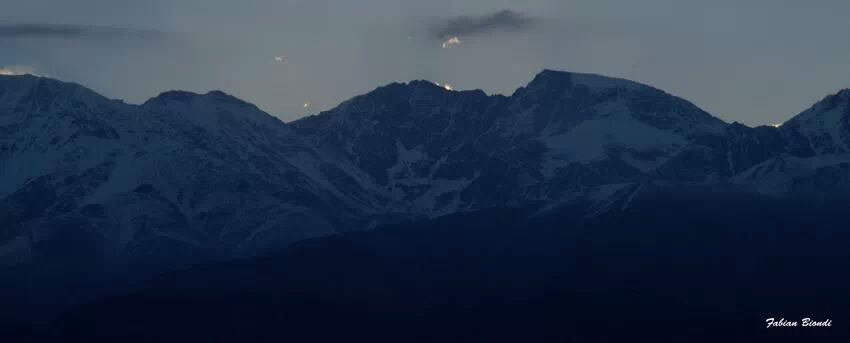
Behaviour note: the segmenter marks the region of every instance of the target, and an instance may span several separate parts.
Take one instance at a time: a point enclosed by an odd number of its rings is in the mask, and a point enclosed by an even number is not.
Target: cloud
[[[164,35],[162,32],[153,30],[143,30],[117,27],[99,26],[77,25],[37,24],[0,24],[0,39],[29,39],[42,38],[65,39],[98,38],[122,38],[135,37],[139,38],[152,37],[156,37]]]
[[[447,48],[451,47],[453,45],[459,45],[462,43],[459,38],[455,36],[448,39],[444,42],[442,44],[442,48],[446,49]]]
[[[488,34],[498,31],[504,31],[517,32],[526,30],[532,27],[538,23],[539,19],[527,16],[517,12],[509,10],[502,10],[483,16],[464,16],[448,18],[437,23],[430,28],[430,34],[434,39],[445,40],[454,37],[461,37]]]

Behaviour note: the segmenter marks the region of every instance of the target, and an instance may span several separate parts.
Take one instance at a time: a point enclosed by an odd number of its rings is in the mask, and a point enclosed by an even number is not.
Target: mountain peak
[[[838,104],[847,103],[850,99],[850,89],[842,89],[834,94],[828,95],[816,105],[824,105],[828,107],[833,107]]]
[[[801,135],[805,137],[814,151],[822,155],[846,152],[850,151],[850,89],[844,89],[823,99],[794,117],[781,126],[797,131]]]
[[[832,112],[842,106],[850,106],[850,89],[843,89],[834,94],[828,95],[816,103],[810,108],[794,117],[789,121],[805,121],[810,120],[815,117],[823,116],[826,113]]]
[[[189,104],[196,101],[219,103],[228,103],[245,106],[254,106],[236,97],[221,91],[217,90],[210,91],[205,94],[194,93],[190,91],[176,90],[170,90],[162,93],[157,96],[146,101],[144,105],[178,103]]]
[[[153,98],[149,99],[146,103],[153,102],[188,102],[201,95],[193,92],[176,90],[169,91],[163,92]]]
[[[47,77],[39,76],[31,74],[9,75],[4,75],[0,74],[0,85],[3,85],[7,89],[11,87],[31,88],[36,86],[49,87],[52,89],[62,89],[72,91],[83,91],[91,93],[95,92],[77,83],[63,81]]]
[[[40,79],[41,77],[31,74],[4,74],[0,73],[0,82],[8,82],[18,80],[27,80]]]
[[[649,86],[628,80],[595,74],[560,71],[549,69],[545,69],[537,74],[532,81],[528,84],[528,88],[534,88],[543,87],[547,88],[552,87],[561,88],[568,87],[572,87],[576,85],[583,85],[594,90],[615,88],[632,89],[644,88]]]
[[[407,83],[407,86],[415,89],[436,90],[445,90],[445,88],[434,82],[429,81],[425,80],[414,80]]]
[[[476,99],[482,97],[488,97],[482,90],[471,90],[457,91],[447,84],[442,84],[426,80],[413,80],[405,83],[399,82],[390,83],[379,87],[369,92],[353,98],[347,104],[362,102],[389,102],[397,104],[405,103],[412,98],[417,98],[420,100],[427,98],[432,100],[439,99],[444,99],[453,94],[460,94],[472,96]]]
[[[421,95],[430,94],[430,95],[448,92],[452,90],[450,85],[444,85],[439,83],[426,80],[413,80],[406,83],[395,82],[378,88],[367,94],[385,94],[383,93],[397,94],[400,92],[406,93],[410,92]]]
[[[290,133],[289,128],[277,118],[265,112],[256,106],[221,91],[211,91],[204,94],[200,94],[188,91],[173,90],[165,92],[145,102],[141,107],[154,113],[168,114],[172,117],[181,118],[190,122],[194,125],[205,129],[212,133],[219,135],[231,135],[239,130],[275,132],[283,137],[289,137]]]
[[[92,105],[112,101],[79,84],[28,74],[24,75],[0,75],[0,106],[15,106],[23,102],[31,103],[36,105],[33,109],[49,111],[57,107],[61,107],[71,103]]]

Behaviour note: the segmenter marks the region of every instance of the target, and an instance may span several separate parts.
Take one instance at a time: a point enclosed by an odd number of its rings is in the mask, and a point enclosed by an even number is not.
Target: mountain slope
[[[555,206],[579,202],[593,202],[591,214],[606,209],[606,205],[636,195],[633,191],[645,182],[708,184],[772,194],[821,191],[834,187],[846,188],[850,113],[848,89],[829,97],[779,127],[765,126],[752,128],[736,123],[726,124],[687,101],[654,88],[631,81],[595,75],[545,70],[510,96],[488,96],[480,91],[450,91],[426,81],[390,85],[353,99],[332,110],[290,123],[293,129],[330,156],[359,167],[399,205],[391,209],[423,217],[500,206]]]
[[[671,337],[690,342],[742,342],[818,340],[827,337],[848,337],[850,330],[837,322],[847,314],[849,278],[840,272],[850,260],[845,244],[850,235],[841,219],[847,205],[831,206],[801,199],[773,197],[748,193],[684,192],[675,187],[652,190],[646,200],[621,212],[607,214],[582,224],[564,223],[574,214],[567,211],[529,219],[525,212],[514,209],[495,209],[459,214],[367,232],[347,234],[301,242],[276,254],[224,264],[209,265],[165,276],[138,293],[104,300],[75,310],[49,326],[54,337],[87,341],[184,341],[190,339],[308,342],[321,341],[420,342],[613,341],[665,341]],[[836,319],[834,327],[765,329],[763,324],[766,317]]]
[[[849,186],[850,150],[848,146],[850,138],[850,90],[844,90],[828,97],[778,127],[763,127],[752,129],[738,126],[736,147],[737,157],[735,182],[759,191],[776,194],[792,192],[827,193],[846,192]]]
[[[518,90],[510,97],[485,95],[482,91],[453,92],[424,81],[390,85],[353,99],[330,111],[290,123],[293,128],[323,150],[364,170],[375,183],[383,187],[402,207],[397,210],[429,216],[481,208],[559,201],[592,187],[633,182],[652,174],[683,152],[706,141],[721,140],[727,125],[686,101],[645,85],[596,75],[547,71],[538,74],[529,85]]]
[[[450,91],[426,81],[391,84],[352,99],[327,112],[285,124],[252,105],[220,92],[202,94],[170,91],[137,106],[105,98],[81,86],[33,76],[0,76],[0,279],[0,297],[22,301],[26,310],[34,302],[63,306],[126,286],[155,274],[207,260],[251,256],[309,238],[376,227],[383,224],[493,208],[521,208],[537,215],[570,212],[565,221],[578,224],[641,206],[658,188],[692,189],[840,199],[850,190],[850,90],[829,97],[779,127],[755,127],[724,123],[689,102],[644,84],[601,76],[545,70],[510,96],[488,95],[481,91]]]
[[[21,300],[20,293],[30,294],[39,303],[65,303],[61,298],[100,292],[117,284],[116,279],[133,281],[149,275],[206,260],[254,254],[300,240],[347,230],[378,212],[378,199],[365,190],[344,169],[324,160],[285,124],[249,104],[219,92],[201,95],[184,92],[166,92],[138,107],[107,99],[81,86],[32,76],[0,77],[0,229],[0,271],[2,295]],[[87,283],[74,283],[85,277]]]
[[[5,242],[31,225],[48,226],[50,221],[86,218],[87,225],[94,222],[107,226],[100,231],[116,249],[150,239],[176,240],[192,245],[217,244],[227,251],[253,245],[252,236],[268,234],[270,240],[298,221],[310,221],[318,233],[334,231],[334,223],[326,222],[327,212],[345,213],[370,208],[368,193],[336,190],[320,170],[332,169],[282,123],[253,106],[219,92],[200,95],[183,92],[168,92],[138,107],[105,99],[82,87],[51,80],[24,77],[3,79],[2,108],[3,135],[0,139],[2,186],[0,196],[4,198]],[[300,239],[314,234],[293,232],[289,239]],[[148,211],[151,206],[162,206],[162,211]]]

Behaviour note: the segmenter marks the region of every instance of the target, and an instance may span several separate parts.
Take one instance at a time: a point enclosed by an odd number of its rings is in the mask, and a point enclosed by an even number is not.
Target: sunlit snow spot
[[[30,74],[34,74],[34,72],[32,68],[26,67],[18,67],[14,66],[12,67],[0,67],[0,75],[5,76],[12,76]]]

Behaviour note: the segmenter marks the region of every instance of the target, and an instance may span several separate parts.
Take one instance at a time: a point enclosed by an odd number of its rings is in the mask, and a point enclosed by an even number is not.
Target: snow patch
[[[544,142],[549,150],[548,163],[546,167],[550,174],[558,167],[563,165],[565,161],[588,162],[601,160],[607,157],[607,153],[610,148],[623,148],[640,153],[653,154],[661,153],[665,155],[688,142],[681,136],[640,122],[628,113],[618,112],[600,118],[590,119],[579,124],[565,133],[553,135],[544,138]],[[634,166],[645,171],[664,162],[659,160],[649,163],[638,163]]]

